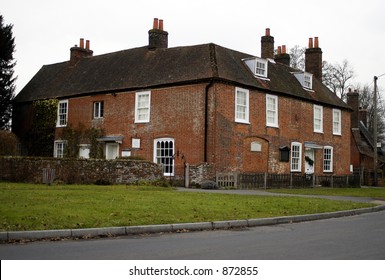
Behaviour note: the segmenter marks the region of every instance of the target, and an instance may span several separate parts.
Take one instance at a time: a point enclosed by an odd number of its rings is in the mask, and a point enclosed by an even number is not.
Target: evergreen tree
[[[14,83],[16,78],[13,78],[14,71],[13,69],[16,63],[13,60],[13,55],[15,48],[15,39],[12,32],[13,25],[10,24],[6,25],[3,22],[3,17],[4,16],[0,15],[0,129],[10,129],[10,123],[12,110],[11,103],[14,93],[15,87]]]

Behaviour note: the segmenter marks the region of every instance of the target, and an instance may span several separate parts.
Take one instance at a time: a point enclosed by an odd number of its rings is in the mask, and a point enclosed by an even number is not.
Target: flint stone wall
[[[43,183],[43,170],[46,169],[54,170],[54,181],[58,181],[68,184],[93,184],[97,183],[122,184],[131,184],[140,181],[146,181],[150,182],[159,180],[163,178],[162,169],[161,165],[146,161],[142,161],[121,159],[111,160],[89,159],[71,159],[16,157],[0,157],[0,180],[3,181],[32,183]]]

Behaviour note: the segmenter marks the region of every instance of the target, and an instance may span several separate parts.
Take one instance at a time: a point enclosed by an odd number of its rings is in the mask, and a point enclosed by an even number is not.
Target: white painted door
[[[312,149],[307,149],[305,152],[305,173],[308,174],[314,174],[314,167],[315,163],[314,158],[314,150]]]
[[[117,143],[106,143],[106,159],[108,160],[112,159],[116,159],[118,157],[118,153],[119,149],[117,148],[119,148]]]

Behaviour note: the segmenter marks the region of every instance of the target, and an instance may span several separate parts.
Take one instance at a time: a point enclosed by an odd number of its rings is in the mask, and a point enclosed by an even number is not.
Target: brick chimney
[[[358,117],[359,121],[364,122],[362,123],[366,126],[364,127],[368,127],[367,123],[367,119],[368,111],[367,109],[360,107],[359,106],[359,110]]]
[[[88,40],[86,40],[86,45],[84,48],[84,39],[82,38],[81,37],[79,47],[76,45],[70,49],[70,65],[72,66],[76,65],[76,64],[80,59],[85,57],[89,57],[93,55],[93,51],[91,50],[90,49],[90,41]]]
[[[314,37],[314,46],[313,43],[313,38],[309,38],[309,45],[305,52],[305,71],[311,73],[318,79],[322,82],[322,51],[319,45],[318,37]]]
[[[290,56],[287,52],[286,54],[286,45],[281,45],[283,46],[279,46],[278,49],[277,53],[274,58],[275,61],[282,64],[289,66],[290,66]]]
[[[261,39],[261,57],[267,59],[265,58],[269,58],[273,59],[274,57],[274,37],[270,35],[270,28],[266,28],[265,32],[265,36],[262,36]]]
[[[151,51],[152,50],[159,48],[167,48],[168,46],[168,32],[164,31],[163,28],[163,21],[162,19],[154,18],[153,24],[153,28],[152,29],[148,31],[149,35],[149,43],[148,47]]]
[[[354,128],[358,128],[359,126],[359,93],[356,91],[353,92],[351,88],[349,88],[347,95],[347,104],[351,107],[353,111],[351,114],[351,127]]]

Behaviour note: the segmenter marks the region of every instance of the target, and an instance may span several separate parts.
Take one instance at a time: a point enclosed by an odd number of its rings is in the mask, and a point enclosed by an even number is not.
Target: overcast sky
[[[321,1],[301,0],[274,0],[270,1],[246,0],[229,1],[225,0],[196,0],[192,1],[176,0],[146,0],[142,1],[112,0],[105,1],[93,0],[68,0],[64,1],[44,0],[0,0],[0,11],[6,24],[14,24],[13,31],[16,41],[16,51],[14,55],[17,62],[15,70],[18,77],[16,93],[20,91],[43,65],[61,62],[69,60],[70,48],[79,42],[80,37],[90,41],[91,48],[96,55],[148,45],[148,30],[152,28],[153,18],[157,17],[164,20],[164,28],[169,34],[169,47],[212,43],[260,57],[260,40],[268,26],[271,30],[271,34],[275,39],[275,47],[285,44],[289,48],[298,45],[302,47],[307,46],[309,37],[319,37],[319,42],[323,52],[323,59],[331,63],[341,63],[346,58],[357,73],[354,82],[364,84],[373,84],[373,77],[385,74],[385,0],[358,1],[354,0],[325,0]],[[385,75],[378,80],[379,86],[385,88]]]

